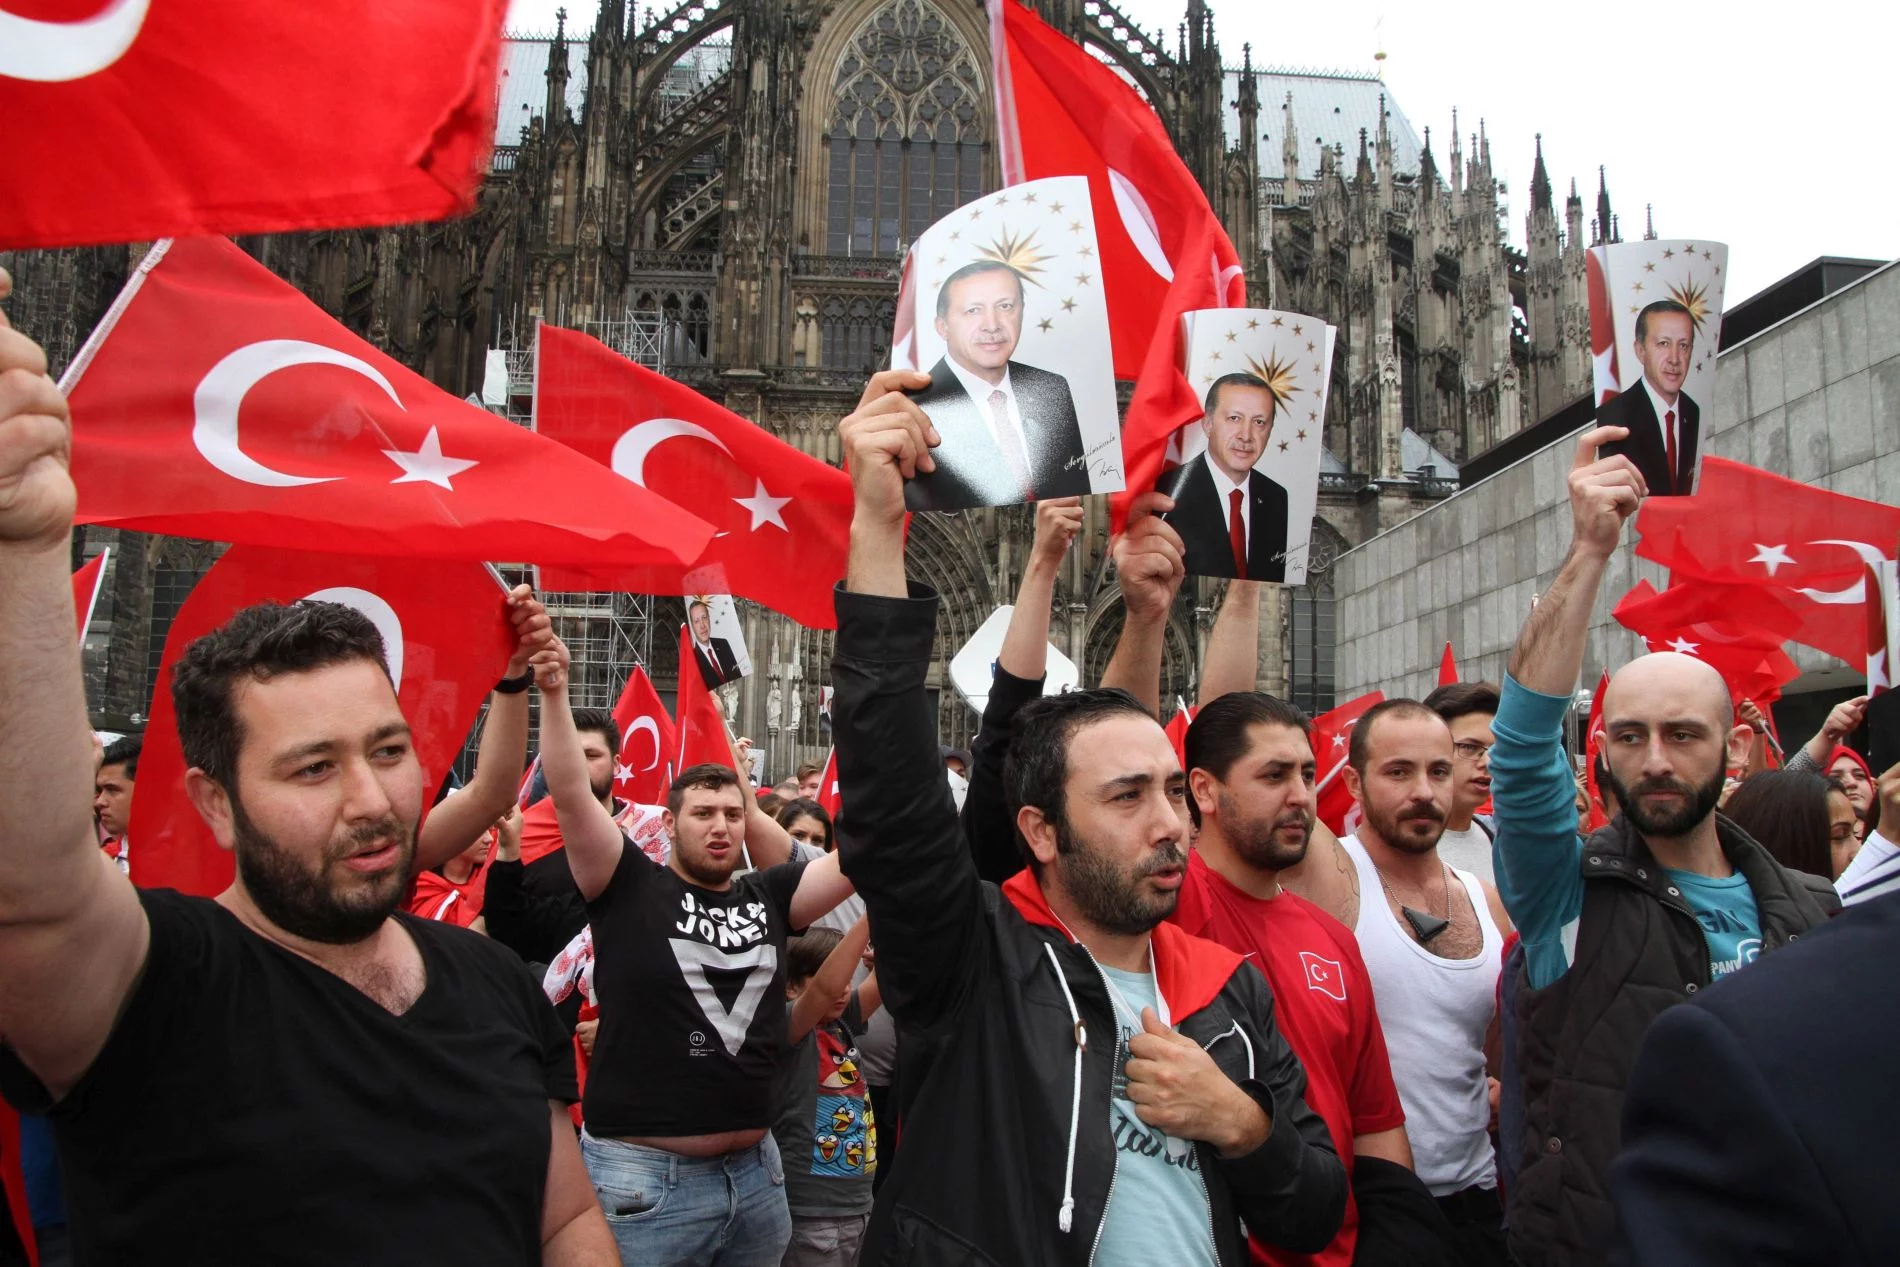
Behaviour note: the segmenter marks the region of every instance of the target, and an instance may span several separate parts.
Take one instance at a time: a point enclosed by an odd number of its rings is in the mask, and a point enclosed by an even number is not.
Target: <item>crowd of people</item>
[[[1900,766],[1876,774],[1851,746],[1868,701],[1848,700],[1782,769],[1747,774],[1759,724],[1708,664],[1674,652],[1641,656],[1611,676],[1590,780],[1562,740],[1606,563],[1647,488],[1609,427],[1582,435],[1569,481],[1572,545],[1520,634],[1504,679],[1381,702],[1358,718],[1342,754],[1358,827],[1339,837],[1320,822],[1312,719],[1255,687],[1262,583],[1232,581],[1206,647],[1197,707],[1179,753],[1158,720],[1165,621],[1185,576],[1183,540],[1146,493],[1111,549],[1127,617],[1102,683],[1043,695],[1053,587],[1083,520],[1079,498],[1044,501],[973,748],[944,749],[929,689],[939,599],[905,569],[906,481],[931,468],[932,424],[891,375],[875,376],[839,433],[857,497],[832,670],[837,818],[824,808],[816,762],[754,789],[745,752],[678,772],[661,807],[616,799],[614,718],[569,703],[569,652],[526,586],[505,598],[517,645],[490,701],[467,784],[430,795],[371,620],[331,603],[251,606],[191,646],[170,679],[192,806],[236,863],[237,881],[214,900],[132,885],[126,873],[140,741],[92,739],[70,609],[67,413],[37,347],[0,321],[0,800],[0,1091],[18,1111],[28,1202],[12,1206],[13,1251],[32,1235],[42,1263],[701,1264],[723,1267],[1059,1263],[1219,1265],[1885,1263],[1900,1261],[1900,1219],[1887,1191],[1895,1020],[1880,975],[1900,947]]]

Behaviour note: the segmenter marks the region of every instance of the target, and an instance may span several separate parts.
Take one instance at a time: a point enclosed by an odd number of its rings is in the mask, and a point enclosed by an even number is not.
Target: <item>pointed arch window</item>
[[[825,140],[829,151],[827,253],[836,256],[894,255],[932,222],[983,192],[986,118],[983,84],[973,52],[954,27],[929,0],[891,0],[862,22],[841,56],[834,78],[835,105]]]

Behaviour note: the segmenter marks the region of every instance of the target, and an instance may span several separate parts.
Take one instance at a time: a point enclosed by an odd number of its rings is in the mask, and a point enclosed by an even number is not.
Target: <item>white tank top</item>
[[[1488,1133],[1489,1107],[1483,1041],[1496,1010],[1502,939],[1478,880],[1467,872],[1451,869],[1464,887],[1481,926],[1483,942],[1480,954],[1466,961],[1440,958],[1415,941],[1390,909],[1377,870],[1355,834],[1342,842],[1359,871],[1360,901],[1356,936],[1370,977],[1418,1175],[1434,1196],[1447,1196],[1472,1186],[1495,1187],[1495,1162]]]

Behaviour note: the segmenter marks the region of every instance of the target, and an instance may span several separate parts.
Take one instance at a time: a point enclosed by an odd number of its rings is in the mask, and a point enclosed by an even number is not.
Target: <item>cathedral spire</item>
[[[1251,63],[1251,43],[1243,43],[1243,66],[1241,72],[1236,107],[1244,117],[1250,113],[1257,116],[1259,103],[1256,79]]]
[[[565,35],[566,8],[562,7],[556,10],[557,31],[550,45],[547,72],[548,93],[545,108],[545,117],[550,131],[567,119],[567,87],[569,76],[568,46]]]
[[[596,39],[605,34],[617,42],[623,40],[626,34],[626,0],[601,0],[600,9],[595,28]]]
[[[1597,196],[1596,219],[1598,243],[1614,242],[1614,220],[1609,196],[1607,190],[1607,180],[1605,167],[1599,166],[1599,192]]]
[[[1649,241],[1656,240],[1657,236],[1653,221],[1653,204],[1646,204],[1646,226],[1644,240]]]
[[[1420,159],[1420,168],[1419,185],[1422,194],[1428,194],[1437,184],[1436,162],[1431,147],[1431,130],[1428,124],[1424,130],[1424,141]]]
[[[1538,211],[1553,212],[1552,189],[1544,158],[1541,149],[1541,132],[1536,137],[1536,153],[1530,188],[1533,214]]]

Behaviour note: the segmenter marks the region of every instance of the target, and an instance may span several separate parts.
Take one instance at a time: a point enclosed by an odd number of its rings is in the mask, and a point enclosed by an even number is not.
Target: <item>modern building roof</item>
[[[1321,147],[1343,146],[1349,167],[1356,160],[1360,130],[1365,129],[1369,144],[1376,140],[1382,95],[1393,142],[1395,174],[1417,174],[1422,147],[1419,137],[1383,82],[1375,76],[1302,69],[1280,68],[1254,71],[1259,101],[1259,168],[1262,178],[1283,179],[1283,105],[1290,92],[1298,135],[1299,177],[1312,178],[1318,174]],[[1227,70],[1225,86],[1225,132],[1231,142],[1239,140],[1239,115],[1234,105],[1242,71]]]

